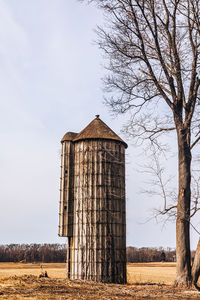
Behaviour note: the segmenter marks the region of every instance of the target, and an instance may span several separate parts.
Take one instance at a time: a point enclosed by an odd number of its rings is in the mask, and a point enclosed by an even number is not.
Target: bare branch
[[[193,148],[200,140],[200,135],[192,144],[190,148],[190,149],[194,149]]]

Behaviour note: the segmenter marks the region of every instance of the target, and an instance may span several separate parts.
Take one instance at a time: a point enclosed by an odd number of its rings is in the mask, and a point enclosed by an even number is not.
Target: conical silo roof
[[[76,136],[73,140],[74,142],[76,141],[90,139],[102,139],[115,140],[120,142],[124,144],[125,148],[127,148],[128,147],[126,143],[110,128],[99,118],[99,115],[97,115],[95,119],[91,122],[78,134]]]
[[[65,141],[71,141],[79,134],[77,133],[71,132],[67,132],[63,137],[61,141],[61,143]]]

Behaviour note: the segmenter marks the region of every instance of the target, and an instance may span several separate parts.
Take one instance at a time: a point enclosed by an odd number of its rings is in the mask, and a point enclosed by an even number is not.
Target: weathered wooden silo
[[[78,134],[69,132],[62,138],[61,178],[60,201],[59,232],[59,236],[68,236],[67,253],[67,269],[68,277],[72,279],[85,279],[97,281],[119,283],[126,283],[126,230],[125,199],[125,149],[128,145],[118,136],[97,116],[84,130]]]

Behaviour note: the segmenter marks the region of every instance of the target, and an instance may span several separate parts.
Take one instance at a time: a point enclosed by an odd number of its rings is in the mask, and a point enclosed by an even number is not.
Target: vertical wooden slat
[[[75,279],[85,279],[108,282],[126,283],[126,233],[125,226],[126,222],[125,217],[125,174],[124,145],[118,141],[104,140],[85,140],[83,141],[78,141],[72,146],[74,147],[73,178],[68,177],[68,181],[73,180],[73,187],[71,190],[73,193],[73,248],[71,245],[71,267],[70,278]]]

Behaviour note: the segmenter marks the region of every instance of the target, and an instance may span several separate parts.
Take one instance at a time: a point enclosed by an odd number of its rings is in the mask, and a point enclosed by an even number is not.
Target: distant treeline
[[[168,248],[166,250],[162,248],[149,248],[145,247],[141,248],[131,247],[127,247],[127,262],[131,262],[129,263],[136,262],[159,262],[161,261],[172,262],[176,260],[176,251],[172,249]]]
[[[46,263],[51,262],[60,262],[58,263],[66,262],[66,244],[11,244],[7,245],[0,245],[0,262],[19,262],[21,261],[25,263],[32,262],[42,262]],[[151,248],[145,247],[141,248],[131,247],[127,247],[127,262],[155,262],[164,261],[171,262],[175,261],[176,250],[168,248],[167,249],[159,248]]]
[[[65,262],[66,260],[66,245],[64,244],[14,244],[11,244],[7,245],[0,245],[0,262],[19,262],[21,261],[26,263],[27,262]]]

